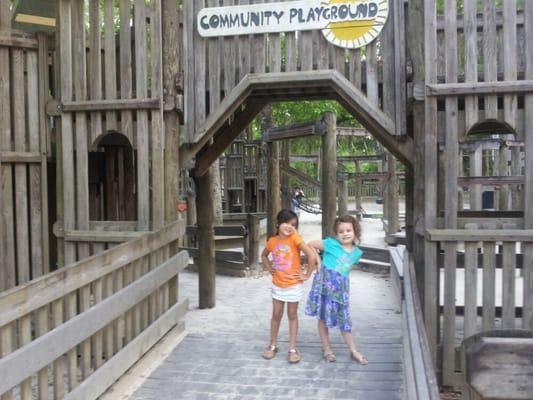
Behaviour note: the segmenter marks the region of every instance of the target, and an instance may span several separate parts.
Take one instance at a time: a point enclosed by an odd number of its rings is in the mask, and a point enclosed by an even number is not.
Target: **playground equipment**
[[[91,380],[89,368],[118,371],[113,360],[140,356],[175,321],[159,320],[177,305],[171,283],[168,291],[150,287],[151,272],[161,273],[161,285],[174,280],[177,245],[160,248],[155,238],[175,222],[181,170],[187,170],[196,182],[187,218],[196,210],[200,308],[215,306],[215,217],[213,207],[213,164],[261,111],[273,101],[329,99],[339,101],[387,151],[387,182],[396,180],[396,159],[406,167],[406,241],[410,264],[411,300],[418,300],[424,317],[408,330],[416,335],[409,348],[427,350],[422,362],[430,376],[434,371],[441,385],[464,389],[457,339],[500,328],[495,321],[501,316],[502,328],[533,328],[533,165],[533,1],[446,0],[443,8],[433,0],[371,2],[387,8],[387,16],[380,15],[373,41],[349,39],[341,48],[340,32],[329,26],[330,41],[316,30],[255,31],[233,36],[203,37],[197,30],[197,17],[203,9],[235,6],[236,0],[184,1],[180,11],[175,0],[130,1],[20,0],[10,9],[11,2],[0,1],[0,181],[0,276],[2,308],[15,317],[0,322],[2,394],[20,393],[27,398],[37,377],[44,386],[48,364],[54,372],[54,389],[60,399],[67,391],[90,390],[93,399],[111,382]],[[332,112],[323,113],[321,203],[325,232],[329,232],[336,213],[336,118]],[[269,233],[280,205],[281,172],[279,142],[267,142],[265,200]],[[95,321],[90,306],[105,309],[124,290],[134,296],[135,311],[116,306],[101,322],[110,351],[86,345],[101,334],[85,331],[80,320]],[[78,335],[68,343],[47,354],[49,337],[58,338],[63,329]],[[41,294],[29,289],[64,280],[43,303],[33,303]],[[293,7],[293,2],[238,1],[243,7]],[[482,188],[495,190],[494,210],[482,210]],[[139,312],[141,324],[127,322],[115,331],[113,318],[128,320],[128,312]],[[122,274],[101,276],[102,267],[128,266]],[[134,343],[134,336],[140,339],[118,358],[114,343]],[[428,375],[413,382],[434,390],[434,380]],[[384,194],[384,203],[394,204],[395,189]],[[178,230],[167,240],[180,243],[185,235]],[[96,360],[92,366],[77,364],[79,350],[83,360]],[[31,369],[27,360],[37,354],[42,358]],[[502,303],[496,302],[496,284],[502,288]],[[342,7],[338,1],[330,0],[324,7]],[[155,330],[139,333],[150,323]],[[516,270],[521,268],[523,277],[516,280]],[[118,255],[114,249],[130,249]],[[458,318],[465,320],[461,331]]]

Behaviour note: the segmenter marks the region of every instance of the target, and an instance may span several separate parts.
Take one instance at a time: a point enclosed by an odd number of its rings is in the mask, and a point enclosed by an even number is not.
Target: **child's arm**
[[[300,275],[300,279],[305,280],[309,279],[312,273],[316,268],[317,260],[317,255],[315,250],[308,245],[304,243],[299,244],[299,249],[306,255],[308,262],[308,267],[305,273],[303,271]]]
[[[324,246],[322,240],[315,240],[308,243],[308,246],[320,251],[322,251],[324,250]]]
[[[324,246],[322,240],[315,240],[308,243],[308,246],[312,249],[315,254],[315,264],[313,264],[313,269],[311,270],[320,270],[320,258],[317,252],[320,251],[322,252],[324,250]]]
[[[265,269],[271,273],[272,274],[273,273],[271,261],[268,258],[269,253],[270,255],[270,251],[265,247],[261,255],[261,259],[263,264],[264,269],[267,268]]]

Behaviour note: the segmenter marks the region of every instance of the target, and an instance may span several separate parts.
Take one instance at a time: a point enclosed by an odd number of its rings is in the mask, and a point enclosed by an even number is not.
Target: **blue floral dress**
[[[356,246],[351,252],[346,251],[337,239],[333,238],[327,238],[323,240],[324,251],[323,251],[322,269],[315,275],[306,306],[305,314],[323,320],[328,328],[338,327],[342,331],[351,332],[352,326],[349,309],[349,274],[353,265],[358,263],[363,252]]]

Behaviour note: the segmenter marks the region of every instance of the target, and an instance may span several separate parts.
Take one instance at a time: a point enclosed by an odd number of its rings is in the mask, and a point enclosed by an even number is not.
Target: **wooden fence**
[[[45,398],[92,399],[97,398],[156,342],[183,317],[187,309],[187,299],[177,303],[177,274],[189,264],[187,252],[175,253],[177,241],[185,232],[183,221],[177,221],[166,226],[160,230],[122,244],[1,294],[0,299],[0,394],[4,400],[16,397],[23,399]]]
[[[436,400],[440,399],[438,384],[429,349],[426,331],[422,317],[421,304],[417,287],[413,260],[403,246],[390,247],[391,273],[391,282],[399,303],[402,314],[403,361],[404,381],[404,398],[411,400]]]
[[[0,212],[0,291],[8,289],[43,275],[49,271],[48,197],[47,174],[47,158],[49,154],[49,144],[48,127],[43,107],[48,95],[48,48],[46,35],[36,36],[7,28],[8,21],[2,20],[0,26]]]
[[[426,239],[438,243],[442,257],[438,257],[438,270],[443,272],[443,282],[430,282],[430,287],[443,288],[442,331],[437,344],[442,345],[442,360],[436,367],[442,371],[443,384],[459,388],[463,387],[462,376],[455,372],[460,361],[456,359],[458,346],[457,337],[467,338],[481,331],[488,331],[499,328],[510,329],[518,327],[531,328],[533,309],[531,286],[533,278],[533,231],[513,229],[477,229],[476,225],[466,225],[466,229],[432,229],[427,231]],[[460,326],[457,319],[457,310],[464,310],[464,326]],[[457,304],[458,290],[464,294],[464,305]],[[438,302],[438,291],[429,294],[426,287],[426,298],[437,297],[433,301]],[[464,280],[458,279],[458,268],[464,268]],[[516,276],[519,269],[523,270],[523,279]],[[516,295],[520,290],[523,294],[521,299]],[[434,276],[439,281],[439,273]],[[496,294],[501,291],[501,296]]]

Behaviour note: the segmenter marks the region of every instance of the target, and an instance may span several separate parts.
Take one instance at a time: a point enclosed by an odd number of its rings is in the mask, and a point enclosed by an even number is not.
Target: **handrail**
[[[410,376],[411,385],[406,384],[406,391],[410,388],[413,393],[408,393],[409,400],[440,400],[438,384],[429,349],[429,344],[422,316],[422,311],[415,277],[414,262],[409,256],[407,251],[405,251],[403,261],[404,300],[402,310],[404,322],[404,333],[403,331],[404,345],[404,357],[410,357],[410,363],[405,362],[405,368],[411,365],[412,371],[406,371],[406,376]]]
[[[0,327],[9,323],[32,311],[37,309],[114,271],[174,241],[184,234],[185,227],[183,221],[176,221],[158,231],[116,246],[103,253],[97,254],[19,286],[15,287],[0,294]]]
[[[53,389],[54,398],[83,399],[95,399],[100,395],[167,332],[178,324],[180,330],[184,329],[181,320],[187,311],[187,300],[178,300],[177,276],[188,264],[189,256],[186,252],[176,253],[178,241],[185,233],[184,221],[175,221],[157,231],[114,247],[0,294],[0,397],[21,393],[20,398],[28,398],[36,391],[40,399]]]

